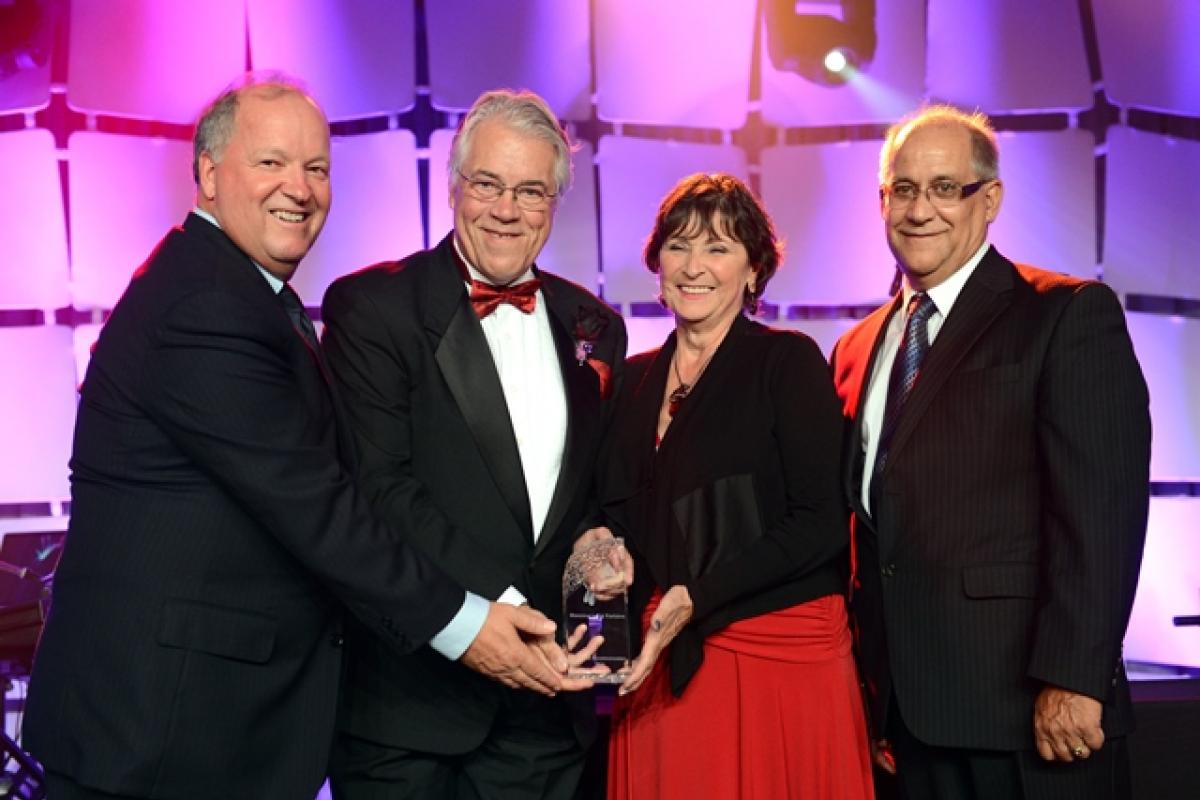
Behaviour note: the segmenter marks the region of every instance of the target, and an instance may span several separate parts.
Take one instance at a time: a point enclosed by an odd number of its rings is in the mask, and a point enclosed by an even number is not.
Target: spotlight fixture
[[[55,22],[60,8],[60,0],[0,0],[0,81],[19,72],[43,68],[49,61]]]
[[[768,56],[777,69],[795,72],[812,81],[829,86],[842,85],[867,66],[875,54],[877,42],[875,27],[875,0],[826,0],[822,2],[796,2],[792,0],[762,0],[766,34]]]

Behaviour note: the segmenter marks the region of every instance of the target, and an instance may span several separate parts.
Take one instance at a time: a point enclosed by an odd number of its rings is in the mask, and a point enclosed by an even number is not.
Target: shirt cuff
[[[501,595],[497,600],[498,603],[503,603],[515,606],[527,605],[528,601],[522,593],[513,586],[509,586]]]
[[[463,604],[448,624],[431,639],[429,643],[432,648],[450,660],[458,660],[469,647],[484,625],[490,605],[486,599],[470,592],[466,592]]]

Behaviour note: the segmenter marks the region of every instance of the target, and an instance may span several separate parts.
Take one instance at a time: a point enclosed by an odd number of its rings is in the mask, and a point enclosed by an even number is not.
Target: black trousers
[[[574,799],[585,763],[586,751],[577,738],[566,703],[549,704],[555,711],[547,715],[547,703],[528,704],[528,699],[517,696],[500,714],[481,746],[461,754],[441,754],[401,748],[341,733],[335,741],[331,759],[330,782],[334,800],[561,800]]]
[[[1132,800],[1130,764],[1126,739],[1110,739],[1087,759],[1068,763],[1044,761],[1033,748],[1032,725],[1030,735],[1030,749],[1017,751],[995,751],[933,746],[920,741],[905,724],[893,699],[889,710],[888,733],[896,760],[899,795],[904,800]]]
[[[47,771],[45,775],[46,780],[47,800],[144,800],[144,798],[106,793],[80,785],[69,777],[53,772]]]

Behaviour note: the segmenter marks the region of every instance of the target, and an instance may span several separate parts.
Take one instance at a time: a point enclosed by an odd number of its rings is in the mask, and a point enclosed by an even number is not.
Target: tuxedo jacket
[[[621,318],[586,290],[549,273],[538,271],[561,367],[568,422],[559,478],[539,538],[534,545],[530,508],[517,445],[498,374],[480,322],[472,308],[456,261],[451,233],[435,248],[396,262],[377,265],[336,281],[323,302],[324,351],[348,408],[357,440],[360,483],[379,517],[409,531],[410,541],[467,588],[494,601],[511,585],[549,619],[562,620],[562,571],[576,537],[596,519],[592,470],[622,366],[627,338]],[[509,691],[426,649],[400,657],[359,625],[348,631],[348,660],[342,728],[357,736],[407,749],[446,753],[467,752],[482,743]],[[549,702],[523,692],[515,703]]]
[[[691,621],[671,643],[669,654],[672,690],[679,696],[702,663],[704,638],[734,622],[825,596],[845,593],[848,538],[839,459],[844,424],[825,359],[814,341],[799,333],[774,330],[739,314],[689,395],[682,401],[657,449],[655,445],[659,416],[677,342],[674,332],[660,349],[631,358],[601,465],[601,504],[616,533],[623,534],[636,561],[630,608],[636,638],[640,638],[642,613],[653,591],[685,584],[694,605]]]
[[[33,668],[24,732],[29,749],[46,767],[103,792],[150,798],[311,798],[322,782],[333,732],[342,653],[338,597],[391,646],[410,650],[424,643],[453,617],[464,599],[461,589],[372,518],[342,461],[352,444],[320,364],[255,266],[217,227],[192,214],[181,227],[170,231],[132,280],[99,337],[82,389],[72,459],[72,518],[53,592],[53,603]]]
[[[992,247],[969,278],[931,347],[893,435],[872,516],[861,505],[863,403],[884,328],[900,304],[899,296],[842,336],[833,353],[834,379],[851,423],[846,462],[858,563],[852,606],[875,734],[884,735],[890,693],[910,731],[930,745],[1009,750],[1033,748],[1033,700],[1046,683],[1079,692],[1104,702],[1103,724],[1108,736],[1131,731],[1131,705],[1120,652],[1137,582],[1148,509],[1149,424],[1147,391],[1117,299],[1106,286],[1011,263]]]

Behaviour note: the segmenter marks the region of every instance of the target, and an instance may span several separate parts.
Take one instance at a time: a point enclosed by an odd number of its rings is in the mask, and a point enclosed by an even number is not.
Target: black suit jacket
[[[559,355],[568,413],[568,429],[557,486],[536,547],[521,464],[500,381],[481,325],[470,305],[449,235],[433,250],[416,253],[403,261],[377,265],[334,282],[323,301],[324,351],[350,412],[358,442],[360,482],[380,517],[412,532],[410,541],[470,590],[494,600],[511,584],[550,619],[561,619],[561,581],[564,564],[575,538],[594,520],[593,467],[611,404],[607,400],[621,376],[627,336],[621,318],[586,290],[549,273],[538,271]],[[455,754],[475,748],[485,737],[508,691],[425,648],[410,656],[397,656],[363,629],[350,630],[343,728],[355,735],[409,749]],[[576,352],[578,343],[591,340],[591,354]],[[542,702],[523,693],[521,703]]]
[[[339,597],[393,647],[415,649],[445,625],[462,604],[462,590],[371,518],[340,458],[351,441],[342,439],[337,404],[317,361],[259,271],[218,228],[191,214],[182,227],[171,231],[136,274],[99,337],[81,393],[72,462],[72,520],[54,586],[53,607],[35,660],[24,731],[29,748],[46,766],[105,792],[156,798],[311,798],[321,785],[334,724],[341,659]]]
[[[834,379],[853,427],[848,438],[846,486],[853,506],[859,582],[852,603],[875,732],[883,736],[890,691],[907,725],[921,740],[932,745],[992,749],[1032,749],[1033,700],[1046,683],[1095,697],[1104,703],[1104,728],[1112,736],[1131,730],[1131,707],[1120,651],[1136,586],[1148,509],[1149,421],[1147,392],[1116,297],[1107,287],[1012,263],[990,248],[961,292],[927,356],[893,438],[873,518],[861,508],[861,410],[881,335],[900,299],[882,307],[841,338],[833,353]]]
[[[670,645],[672,691],[680,695],[702,662],[704,637],[736,621],[845,591],[848,541],[840,464],[843,422],[827,365],[815,342],[800,333],[777,331],[739,315],[673,419],[659,447],[655,448],[658,419],[676,345],[674,333],[661,349],[631,358],[602,465],[602,504],[616,531],[625,536],[637,561],[630,611],[639,635],[642,612],[654,590],[686,585],[693,602],[693,618]]]

